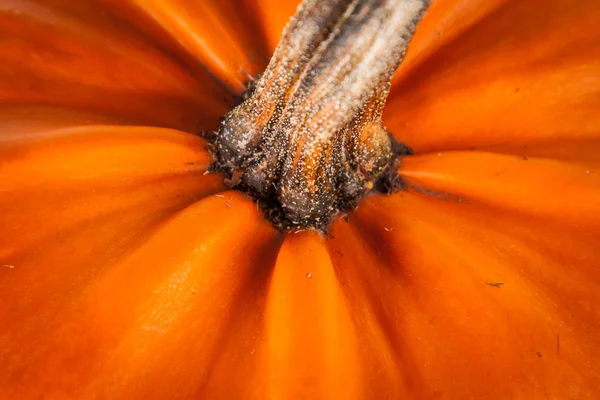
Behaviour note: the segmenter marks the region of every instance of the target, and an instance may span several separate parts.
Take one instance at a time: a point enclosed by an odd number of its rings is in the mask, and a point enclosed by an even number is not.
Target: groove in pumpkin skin
[[[552,139],[531,141],[527,144],[511,143],[501,143],[469,148],[468,150],[519,156],[525,158],[532,157],[546,159],[551,159],[583,167],[587,170],[596,171],[600,170],[600,158],[596,155],[600,154],[600,134],[595,137],[583,138],[569,137],[565,136]]]
[[[413,185],[409,188],[417,192],[427,195],[436,197],[441,199],[458,202],[462,202],[466,201],[462,198],[446,193],[440,192],[423,187],[421,186]]]
[[[3,105],[0,109],[0,147],[22,141],[32,141],[43,138],[49,132],[68,127],[96,125],[137,125],[135,121],[101,115],[97,113],[73,110],[68,108],[47,106],[15,105]]]

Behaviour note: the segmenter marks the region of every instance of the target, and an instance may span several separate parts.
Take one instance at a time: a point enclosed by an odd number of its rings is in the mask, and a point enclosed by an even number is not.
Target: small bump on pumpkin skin
[[[373,193],[391,193],[406,186],[396,172],[402,156],[413,153],[410,148],[394,140],[382,125],[381,118],[393,74],[402,60],[419,21],[430,3],[425,0],[305,0],[289,23],[266,71],[251,83],[240,104],[223,118],[213,148],[216,161],[212,168],[225,174],[227,185],[242,191],[254,198],[274,225],[283,230],[310,228],[325,232],[335,215],[355,208],[360,200]]]

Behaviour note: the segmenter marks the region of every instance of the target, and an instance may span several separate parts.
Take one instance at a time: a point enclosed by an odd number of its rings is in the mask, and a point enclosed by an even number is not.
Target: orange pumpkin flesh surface
[[[436,0],[428,11],[395,78],[383,121],[396,138],[414,148],[416,155],[403,158],[398,172],[409,185],[407,192],[367,198],[346,218],[334,220],[327,237],[311,231],[281,233],[268,222],[252,200],[225,187],[221,176],[206,172],[211,160],[199,131],[213,131],[252,75],[261,72],[297,2],[265,0],[187,2],[183,0],[127,1],[10,0],[0,5],[0,392],[0,399],[121,399],[214,398],[467,399],[596,399],[600,397],[600,194],[599,160],[600,144],[600,11],[595,0],[536,0]]]

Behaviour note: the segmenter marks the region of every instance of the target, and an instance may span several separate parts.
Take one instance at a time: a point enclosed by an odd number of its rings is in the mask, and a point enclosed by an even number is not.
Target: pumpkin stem
[[[418,23],[428,5],[428,0],[305,0],[285,29],[281,40],[264,74],[256,80],[242,102],[223,118],[216,141],[217,167],[227,174],[230,186],[239,188],[259,200],[266,208],[271,218],[279,228],[310,228],[325,229],[335,214],[355,206],[362,197],[374,190],[383,191],[396,189],[400,180],[394,174],[397,158],[410,152],[407,147],[395,142],[381,124],[382,111],[389,92],[392,75],[401,62]]]

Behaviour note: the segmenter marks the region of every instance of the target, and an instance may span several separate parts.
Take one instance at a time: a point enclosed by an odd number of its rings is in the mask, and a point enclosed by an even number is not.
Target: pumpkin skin
[[[411,186],[407,192],[368,198],[346,218],[335,220],[327,237],[311,231],[279,233],[249,198],[225,188],[221,176],[205,173],[210,161],[205,141],[194,134],[215,129],[251,76],[262,70],[297,2],[266,0],[188,2],[183,0],[129,1],[12,0],[0,6],[0,211],[0,399],[324,398],[361,399],[598,399],[600,375],[600,179],[598,173],[600,145],[600,50],[599,9],[596,1],[436,0],[422,21],[405,60],[398,71],[386,110],[386,127],[417,152],[403,159],[399,172]]]

